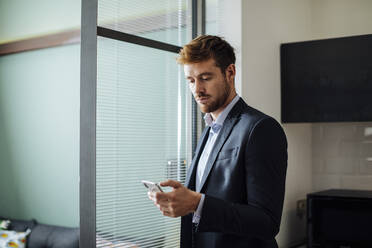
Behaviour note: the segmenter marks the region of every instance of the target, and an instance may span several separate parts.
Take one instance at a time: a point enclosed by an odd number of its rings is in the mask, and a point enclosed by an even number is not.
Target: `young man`
[[[181,247],[231,248],[235,247],[268,248],[278,247],[275,237],[279,231],[284,196],[287,161],[287,144],[286,137],[281,127],[274,119],[247,105],[236,93],[234,84],[235,76],[235,56],[233,48],[224,40],[217,36],[203,35],[193,40],[180,51],[178,62],[184,65],[184,71],[191,91],[202,112],[206,114],[204,118],[207,125],[200,139],[192,162],[187,175],[185,186],[174,180],[163,181],[160,185],[173,187],[173,191],[168,193],[149,193],[149,197],[164,215],[172,217],[182,216],[181,233]]]

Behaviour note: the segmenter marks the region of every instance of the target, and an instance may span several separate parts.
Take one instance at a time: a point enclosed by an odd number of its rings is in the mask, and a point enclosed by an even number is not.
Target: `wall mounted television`
[[[355,36],[281,44],[280,50],[281,60],[281,118],[283,123],[324,122],[355,122],[372,121],[372,35]]]

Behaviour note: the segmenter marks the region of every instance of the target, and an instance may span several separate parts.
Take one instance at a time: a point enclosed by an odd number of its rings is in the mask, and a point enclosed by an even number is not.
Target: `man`
[[[247,105],[236,93],[234,84],[235,76],[235,56],[233,48],[224,40],[216,36],[203,35],[193,40],[180,51],[178,62],[184,65],[184,71],[191,91],[202,112],[206,113],[205,118],[207,126],[203,132],[187,175],[185,186],[174,180],[163,181],[160,185],[173,187],[173,191],[166,193],[149,193],[149,197],[164,215],[172,217],[182,216],[181,223],[181,247],[201,247],[226,248],[237,247],[268,248],[278,247],[275,238],[279,230],[284,196],[287,161],[287,143],[285,135],[281,127],[274,119]]]

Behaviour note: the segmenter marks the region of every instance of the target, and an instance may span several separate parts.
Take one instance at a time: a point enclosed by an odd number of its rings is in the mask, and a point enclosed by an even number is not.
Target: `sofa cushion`
[[[28,228],[26,232],[19,232],[7,230],[0,230],[0,247],[10,247],[25,248],[26,244],[26,236],[31,232]]]
[[[72,228],[62,227],[50,225],[38,224],[33,229],[29,237],[28,242],[28,248],[79,248],[79,228]]]

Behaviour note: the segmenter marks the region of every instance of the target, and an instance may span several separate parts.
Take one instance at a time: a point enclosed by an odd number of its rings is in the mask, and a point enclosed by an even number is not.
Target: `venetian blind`
[[[97,247],[179,247],[180,220],[163,216],[147,197],[147,191],[140,180],[162,181],[168,178],[184,182],[190,152],[189,143],[190,96],[186,89],[182,68],[175,61],[175,53],[106,38],[98,37],[97,44],[97,73],[96,182],[96,238]],[[186,30],[185,17],[186,1],[163,0],[159,1],[136,1],[100,0],[98,12],[98,25],[104,27],[160,41],[179,46],[185,44]]]

